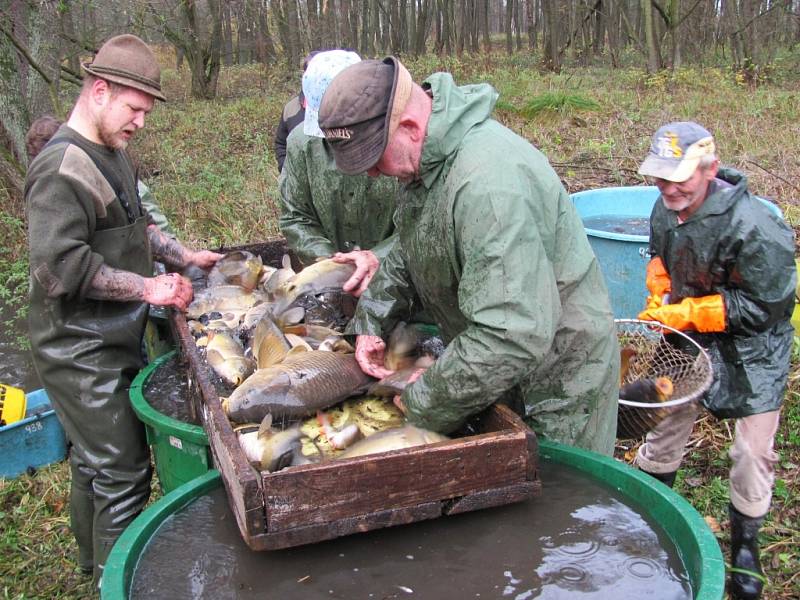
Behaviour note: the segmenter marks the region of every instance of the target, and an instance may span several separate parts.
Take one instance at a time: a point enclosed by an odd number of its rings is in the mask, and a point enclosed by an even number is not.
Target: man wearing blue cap
[[[694,122],[674,122],[659,128],[638,173],[652,177],[661,194],[653,209],[650,222],[650,260],[646,280],[650,294],[640,319],[657,321],[687,333],[708,350],[714,365],[715,379],[701,404],[719,418],[736,418],[735,435],[730,452],[730,512],[732,557],[731,596],[737,599],[759,599],[762,587],[757,535],[770,506],[776,456],[773,445],[789,370],[793,331],[790,321],[793,309],[796,280],[793,231],[747,188],[747,177],[730,168],[720,168],[712,134]],[[701,405],[693,403],[671,414],[648,434],[635,459],[638,467],[671,486]]]
[[[314,54],[303,76],[302,86],[306,104],[304,123],[292,131],[287,141],[287,155],[279,182],[282,203],[279,226],[290,247],[306,265],[319,258],[336,255],[336,259],[356,263],[357,269],[352,279],[345,284],[345,289],[357,296],[365,289],[387,249],[394,229],[392,219],[398,187],[396,181],[390,178],[371,178],[365,175],[346,175],[337,170],[332,153],[318,125],[318,110],[327,86],[340,71],[361,60],[357,53],[343,50],[333,50]]]

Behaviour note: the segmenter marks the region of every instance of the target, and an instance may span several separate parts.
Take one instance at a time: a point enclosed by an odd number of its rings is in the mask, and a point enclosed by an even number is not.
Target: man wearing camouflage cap
[[[657,321],[687,333],[710,352],[716,378],[701,404],[718,418],[736,418],[735,437],[730,452],[730,512],[732,557],[731,596],[738,599],[760,598],[762,582],[748,571],[761,575],[757,535],[770,506],[776,458],[773,445],[789,370],[793,331],[790,321],[793,309],[796,280],[793,232],[780,217],[748,191],[746,176],[730,168],[720,168],[712,135],[695,122],[674,122],[661,127],[655,134],[648,154],[638,173],[651,177],[661,193],[652,211],[650,223],[650,258],[646,280],[650,295],[640,319]],[[648,434],[636,457],[638,467],[671,486],[701,405],[692,403],[671,414]]]
[[[32,162],[27,173],[25,191],[28,225],[31,285],[29,325],[34,364],[71,443],[70,460],[72,476],[70,501],[71,525],[79,546],[79,567],[99,580],[108,552],[128,523],[140,513],[150,494],[151,465],[143,427],[130,406],[128,390],[132,379],[142,367],[141,344],[149,304],[185,309],[192,297],[191,283],[177,274],[153,276],[153,257],[170,265],[210,267],[222,256],[213,252],[189,250],[148,222],[138,197],[135,173],[125,148],[153,107],[154,99],[165,100],[160,84],[160,71],[154,54],[142,40],[132,35],[120,35],[105,42],[92,63],[82,65],[86,73],[80,95],[68,120]]]
[[[390,251],[360,301],[349,330],[357,334],[357,358],[364,371],[380,378],[388,373],[383,367],[384,336],[420,304],[440,328],[449,345],[439,359],[408,387],[397,401],[414,424],[446,434],[459,428],[468,418],[496,401],[506,402],[524,414],[533,427],[547,438],[608,454],[613,450],[616,426],[619,351],[606,287],[583,227],[569,197],[544,156],[530,144],[491,118],[498,92],[486,84],[457,87],[449,73],[434,73],[419,87],[396,57],[351,65],[334,79],[322,99],[319,122],[342,172],[391,175],[405,184],[395,217],[398,242]]]

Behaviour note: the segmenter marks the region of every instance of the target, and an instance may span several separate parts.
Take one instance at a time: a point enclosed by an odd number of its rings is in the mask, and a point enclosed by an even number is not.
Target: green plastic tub
[[[130,397],[133,408],[141,421],[145,424],[147,439],[152,449],[156,468],[162,491],[166,494],[208,472],[212,464],[209,441],[202,427],[177,420],[158,411],[148,403],[143,391],[150,376],[163,364],[174,356],[177,351],[174,350],[163,355],[151,363],[136,376],[130,388]]]
[[[722,600],[724,592],[725,569],[721,551],[715,538],[703,519],[686,500],[653,478],[611,458],[558,444],[540,441],[540,455],[548,460],[569,465],[613,486],[641,507],[646,507],[648,514],[660,523],[674,544],[685,566],[692,587],[694,600]],[[213,470],[165,496],[142,513],[127,529],[116,543],[105,566],[102,587],[102,600],[126,600],[137,564],[148,543],[165,520],[196,499],[223,484],[218,471]]]

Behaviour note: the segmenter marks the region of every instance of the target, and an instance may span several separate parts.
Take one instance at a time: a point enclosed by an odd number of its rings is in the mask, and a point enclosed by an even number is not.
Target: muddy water
[[[278,598],[290,600],[419,598],[439,600],[473,598],[554,599],[592,599],[641,598],[668,600],[692,598],[687,576],[675,550],[660,529],[616,493],[567,467],[544,463],[540,475],[546,486],[541,497],[524,503],[386,529],[292,549],[258,553],[250,551],[242,541],[222,487],[200,498],[165,522],[145,550],[132,580],[131,598],[255,599]]]
[[[27,338],[27,325],[25,321],[16,320],[12,318],[11,310],[0,304],[0,352],[0,383],[30,391],[42,387],[34,368],[30,351],[20,349],[18,342],[18,337]]]
[[[617,215],[599,215],[597,216],[583,218],[583,224],[585,228],[604,232],[633,235],[649,236],[649,217]]]
[[[187,372],[187,367],[179,361],[176,354],[156,368],[148,379],[143,389],[143,394],[148,403],[155,409],[165,415],[183,422],[199,425],[199,421],[191,416]]]

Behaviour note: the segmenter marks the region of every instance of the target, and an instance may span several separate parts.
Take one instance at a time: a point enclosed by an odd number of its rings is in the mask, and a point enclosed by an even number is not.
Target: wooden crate
[[[537,473],[538,451],[536,436],[513,411],[503,405],[494,405],[470,422],[475,434],[424,446],[286,469],[273,473],[261,473],[248,462],[221,404],[207,367],[196,348],[184,315],[173,313],[171,319],[173,331],[189,368],[190,387],[195,407],[208,435],[216,466],[220,471],[243,539],[253,550],[271,550],[296,546],[356,533],[525,500],[539,494],[541,488]],[[277,264],[286,250],[284,239],[276,238],[263,243],[242,248],[261,254],[267,264]]]

